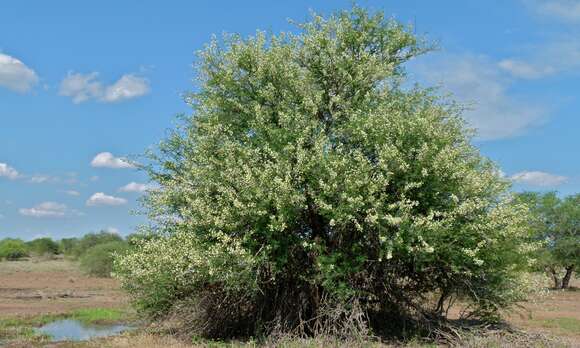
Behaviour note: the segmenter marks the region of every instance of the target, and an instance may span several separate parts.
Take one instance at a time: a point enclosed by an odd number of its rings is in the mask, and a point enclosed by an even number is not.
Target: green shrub
[[[21,258],[29,256],[29,251],[26,245],[22,240],[16,239],[11,239],[7,238],[0,241],[0,259],[13,260],[17,260]]]
[[[73,251],[75,247],[78,242],[78,238],[64,238],[59,241],[59,252],[67,256],[71,256]]]
[[[128,250],[129,246],[125,241],[112,241],[110,242],[96,245],[88,249],[80,258],[80,265],[82,270],[91,275],[101,277],[110,277],[113,269],[113,258],[115,253],[122,254]]]
[[[78,258],[82,256],[87,250],[97,245],[112,242],[122,242],[123,238],[117,234],[104,231],[97,233],[90,233],[85,235],[76,242],[72,248],[70,255],[74,258]]]
[[[145,195],[153,229],[161,238],[139,243],[135,251],[115,262],[124,286],[141,309],[154,316],[176,311],[187,314],[184,322],[198,334],[209,337],[268,334],[272,330],[311,335],[320,333],[357,334],[370,328],[376,333],[401,333],[413,328],[426,328],[438,322],[450,302],[460,296],[469,306],[464,313],[491,321],[525,294],[522,279],[532,246],[527,243],[526,207],[511,200],[508,181],[500,177],[497,167],[477,151],[461,116],[462,109],[429,89],[407,88],[403,64],[427,49],[405,26],[357,8],[350,12],[340,12],[327,19],[315,16],[311,22],[301,25],[299,34],[268,37],[262,33],[245,40],[233,34],[224,44],[213,42],[201,53],[199,90],[189,96],[194,114],[163,144],[148,169],[160,188]]]
[[[59,253],[59,245],[54,241],[50,238],[44,237],[46,238],[38,238],[34,240],[27,242],[26,244],[31,253],[38,256],[45,255],[54,255]]]

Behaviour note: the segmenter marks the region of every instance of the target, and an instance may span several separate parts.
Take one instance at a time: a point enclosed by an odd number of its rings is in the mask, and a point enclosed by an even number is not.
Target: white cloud
[[[67,76],[62,80],[60,87],[59,94],[63,96],[71,97],[74,103],[80,103],[92,99],[99,98],[103,92],[103,87],[101,83],[96,80],[99,74],[95,72],[87,74],[69,72]]]
[[[107,87],[102,100],[106,102],[117,102],[142,96],[148,93],[150,89],[148,80],[131,74],[127,74],[122,76],[119,80],[112,85]]]
[[[580,41],[572,37],[568,38],[562,38],[527,48],[521,50],[526,58],[512,58],[503,60],[497,65],[502,69],[517,78],[528,79],[536,79],[558,74],[563,73],[576,73],[580,72]]]
[[[49,183],[54,183],[59,182],[61,181],[60,177],[41,174],[37,174],[29,177],[27,181],[30,183],[36,184]]]
[[[147,94],[150,90],[148,79],[131,74],[126,74],[114,83],[107,86],[98,80],[98,73],[94,72],[86,74],[69,72],[67,76],[62,81],[60,87],[59,94],[63,96],[71,97],[74,103],[79,103],[90,100],[96,100],[107,103],[116,102],[139,97]]]
[[[94,206],[105,205],[114,206],[123,205],[127,203],[127,199],[107,195],[102,192],[97,192],[90,197],[86,202],[86,206]]]
[[[496,64],[484,56],[446,54],[437,59],[421,63],[416,63],[413,68],[423,80],[430,84],[440,84],[444,90],[451,91],[456,99],[463,103],[473,103],[472,108],[463,114],[469,125],[477,130],[477,139],[482,140],[491,140],[511,137],[524,133],[527,129],[542,123],[544,118],[544,111],[539,107],[528,101],[520,100],[509,93],[510,80],[506,78]]]
[[[54,202],[43,202],[36,206],[31,208],[24,208],[18,209],[21,215],[33,217],[38,218],[48,217],[53,218],[60,218],[65,217],[67,213],[67,209],[66,205]]]
[[[74,190],[67,190],[64,192],[68,195],[73,196],[78,196],[81,194],[78,191]]]
[[[551,16],[557,18],[561,20],[573,22],[580,21],[580,1],[576,0],[527,0],[526,3],[535,10],[538,14]]]
[[[0,53],[0,85],[17,92],[23,93],[29,91],[32,87],[38,83],[38,77],[35,72],[19,60],[11,56]]]
[[[553,74],[557,70],[550,66],[538,66],[519,60],[510,59],[506,59],[499,62],[498,66],[512,75],[512,76],[525,79],[534,79],[539,78]]]
[[[43,183],[48,182],[51,178],[50,176],[44,175],[35,175],[30,178],[30,182],[33,183]]]
[[[115,157],[112,153],[108,152],[101,152],[95,156],[91,162],[91,167],[101,167],[117,169],[130,168],[135,168],[135,166],[127,161],[121,158]]]
[[[109,233],[118,234],[120,233],[119,229],[118,229],[114,227],[108,227],[104,229],[102,230]]]
[[[543,187],[556,186],[560,185],[566,182],[568,178],[564,176],[556,175],[544,172],[538,171],[525,171],[514,174],[510,177],[514,182],[526,184],[533,186],[539,186]]]
[[[120,188],[119,189],[120,192],[139,192],[139,193],[147,191],[152,189],[154,185],[138,183],[134,182],[131,182],[126,185]]]
[[[13,180],[19,177],[19,174],[17,170],[5,163],[0,163],[0,177],[6,177],[9,179]]]

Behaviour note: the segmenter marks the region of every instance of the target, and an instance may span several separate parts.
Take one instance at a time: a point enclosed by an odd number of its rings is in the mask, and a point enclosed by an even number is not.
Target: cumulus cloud
[[[535,186],[545,187],[556,186],[560,185],[566,182],[568,179],[567,177],[548,173],[539,171],[525,171],[514,174],[510,178],[515,182]]]
[[[521,100],[509,92],[510,82],[494,62],[484,56],[447,54],[426,62],[418,63],[412,66],[412,71],[416,72],[420,78],[430,84],[440,85],[444,91],[451,91],[460,102],[474,105],[463,114],[469,125],[477,130],[477,139],[482,140],[491,140],[512,137],[523,133],[530,128],[540,124],[544,121],[544,112],[541,107],[534,105],[528,100]]]
[[[24,63],[17,59],[8,55],[0,53],[0,85],[14,91],[22,93],[29,91],[32,87],[38,83],[38,76],[31,68],[27,67]]]
[[[136,192],[141,193],[152,189],[153,185],[149,184],[145,184],[133,182],[131,182],[126,185],[120,188],[119,189],[120,192]]]
[[[73,102],[77,104],[92,99],[99,98],[103,92],[103,87],[101,83],[97,81],[98,73],[95,72],[87,74],[69,72],[67,76],[63,80],[60,85],[59,94],[63,96],[71,97]]]
[[[118,169],[131,168],[135,168],[135,166],[127,161],[121,158],[115,157],[112,153],[108,152],[101,152],[95,156],[91,162],[91,167],[100,167]]]
[[[106,102],[117,102],[142,96],[148,93],[150,89],[148,80],[144,78],[129,74],[128,75],[124,75],[116,82],[112,85],[107,87],[103,96],[102,100]]]
[[[71,97],[74,103],[79,103],[90,100],[95,100],[108,103],[117,102],[139,97],[145,95],[150,91],[149,82],[147,79],[133,74],[125,74],[118,80],[112,84],[107,86],[98,80],[99,73],[95,72],[86,74],[69,72],[67,76],[62,81],[60,87],[59,94],[63,96]]]
[[[5,177],[12,180],[16,179],[20,176],[17,170],[5,163],[0,163],[0,177]]]
[[[67,216],[67,207],[66,205],[54,202],[43,202],[34,207],[30,208],[22,208],[18,210],[21,215],[32,217],[39,218],[49,217],[47,218],[61,218]]]
[[[86,202],[86,206],[103,206],[101,205],[116,206],[123,205],[127,203],[127,199],[107,195],[102,192],[97,192],[90,197]]]

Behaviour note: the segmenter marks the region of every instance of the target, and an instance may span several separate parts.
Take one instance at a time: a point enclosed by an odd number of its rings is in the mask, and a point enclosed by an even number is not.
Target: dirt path
[[[82,274],[75,263],[61,259],[56,260],[42,261],[27,260],[27,261],[0,262],[0,318],[4,318],[20,316],[29,316],[41,314],[68,312],[75,309],[93,307],[117,307],[125,305],[127,300],[121,291],[116,280],[91,277]]]

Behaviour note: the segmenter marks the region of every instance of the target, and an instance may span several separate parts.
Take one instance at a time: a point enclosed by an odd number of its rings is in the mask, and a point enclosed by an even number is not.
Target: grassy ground
[[[59,319],[75,319],[84,323],[103,324],[132,322],[135,318],[128,308],[127,300],[120,290],[115,280],[87,277],[80,272],[76,263],[60,259],[56,260],[33,260],[13,262],[0,262],[0,346],[10,348],[32,347],[73,348],[86,348],[106,347],[117,348],[134,347],[138,348],[161,347],[179,348],[184,347],[256,347],[257,342],[219,342],[201,341],[187,344],[170,335],[143,329],[139,329],[119,336],[82,342],[63,342],[51,343],[49,338],[35,333],[34,328]],[[532,299],[524,308],[509,315],[507,319],[510,324],[526,333],[487,332],[483,334],[462,334],[462,340],[456,345],[463,347],[580,347],[580,290],[565,291],[551,291],[545,296]],[[333,347],[344,346],[391,347],[402,345],[367,342],[337,342],[330,339],[305,340],[293,339],[268,343],[269,347]],[[436,347],[431,343],[415,341],[406,343],[405,347]]]

